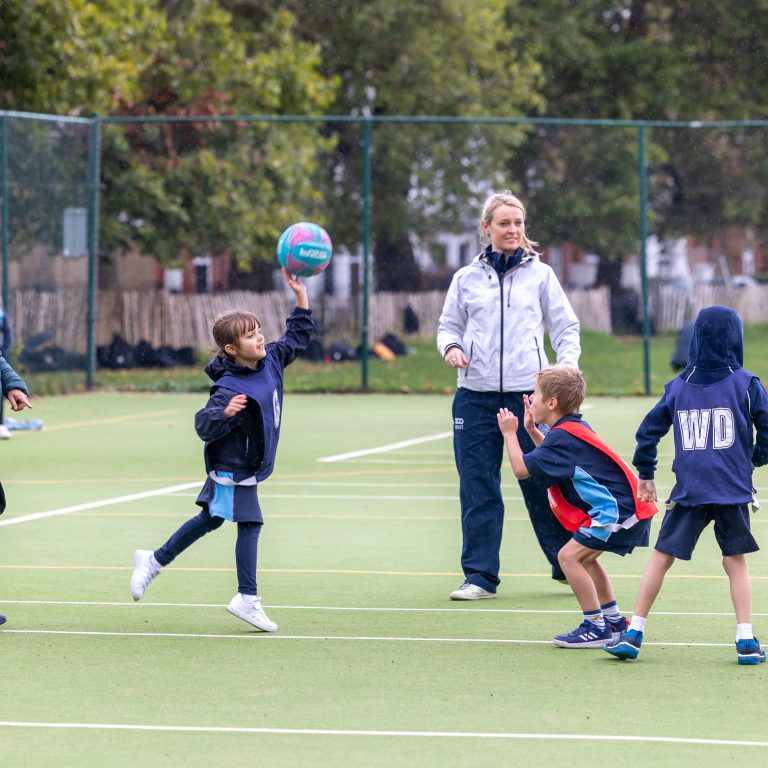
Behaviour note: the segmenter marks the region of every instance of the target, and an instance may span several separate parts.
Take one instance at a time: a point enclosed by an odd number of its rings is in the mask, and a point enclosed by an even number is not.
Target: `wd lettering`
[[[716,449],[725,449],[733,445],[735,438],[735,427],[734,416],[730,408],[677,410],[677,418],[683,450],[705,450],[709,447]],[[711,432],[712,438],[710,443],[709,436]]]

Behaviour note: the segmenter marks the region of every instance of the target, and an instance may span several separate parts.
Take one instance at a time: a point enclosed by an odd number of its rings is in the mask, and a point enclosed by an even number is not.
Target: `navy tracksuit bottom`
[[[523,453],[531,452],[535,445],[523,427],[524,406],[521,392],[480,392],[458,388],[453,403],[454,433],[454,453],[460,481],[460,497],[463,540],[461,562],[466,581],[494,593],[499,583],[500,550],[504,515],[501,487],[501,465],[505,457],[505,445],[497,420],[497,411],[504,406],[520,418],[518,437]],[[572,536],[557,520],[550,509],[546,487],[532,478],[518,481],[538,543],[551,566],[553,578],[564,578],[557,559],[557,553]]]
[[[257,563],[257,545],[262,526],[262,522],[238,522],[235,555],[238,583],[238,593],[248,595],[257,595],[256,569]],[[203,507],[198,515],[190,519],[174,532],[165,544],[154,552],[155,559],[162,566],[166,566],[191,545],[205,535],[219,528],[224,522],[223,518],[210,515],[207,508]]]

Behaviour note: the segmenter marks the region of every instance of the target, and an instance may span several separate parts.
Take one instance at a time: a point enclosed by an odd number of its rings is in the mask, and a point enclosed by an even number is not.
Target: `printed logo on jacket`
[[[278,391],[275,387],[272,398],[273,402],[274,427],[277,429],[280,425],[281,409]]]

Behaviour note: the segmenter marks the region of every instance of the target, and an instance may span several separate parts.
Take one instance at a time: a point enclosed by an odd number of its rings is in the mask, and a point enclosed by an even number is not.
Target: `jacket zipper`
[[[511,270],[503,276],[499,278],[500,292],[501,322],[500,351],[500,384],[499,391],[503,393],[503,364],[504,342],[504,306],[503,281],[508,273],[510,282],[507,297],[507,307],[511,308],[511,289],[515,270]]]
[[[503,284],[503,276],[499,276],[500,300],[500,353],[499,357],[500,369],[500,373],[499,392],[502,393],[504,391],[503,386],[503,369],[504,347],[504,307]]]

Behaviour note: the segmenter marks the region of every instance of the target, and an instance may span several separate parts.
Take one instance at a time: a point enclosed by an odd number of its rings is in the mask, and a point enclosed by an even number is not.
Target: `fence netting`
[[[310,353],[318,363],[376,358],[382,340],[427,354],[432,340],[452,275],[480,252],[478,228],[483,199],[494,190],[511,189],[528,206],[527,231],[562,282],[585,330],[617,335],[642,333],[646,296],[651,335],[677,332],[703,306],[717,302],[735,307],[747,324],[768,322],[768,265],[765,254],[768,127],[745,125],[683,127],[628,124],[429,119],[190,117],[176,120],[123,115],[100,120],[97,251],[89,256],[91,120],[3,114],[4,157],[2,170],[4,294],[16,341],[10,355],[30,371],[88,366],[88,305],[92,298],[98,366],[195,364],[200,352],[211,348],[210,326],[217,313],[238,307],[255,310],[269,339],[279,335],[293,300],[279,273],[274,247],[281,232],[295,221],[314,221],[329,230],[335,254],[324,273],[306,279],[319,329]],[[96,292],[89,294],[89,266],[96,277]]]
[[[36,370],[85,367],[87,288],[88,277],[87,234],[89,129],[87,121],[3,118],[3,162],[2,172],[4,276],[8,284],[2,288],[8,301],[7,312],[15,341],[13,348],[2,350],[23,365]]]

